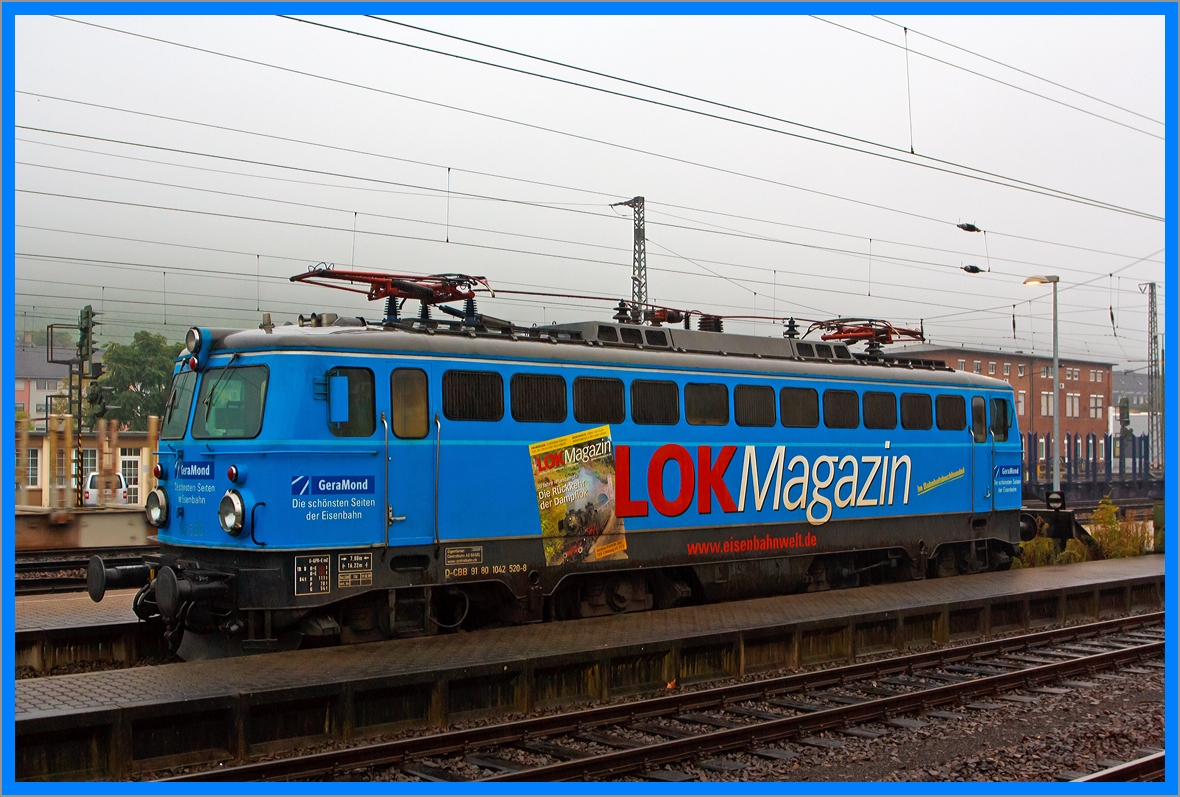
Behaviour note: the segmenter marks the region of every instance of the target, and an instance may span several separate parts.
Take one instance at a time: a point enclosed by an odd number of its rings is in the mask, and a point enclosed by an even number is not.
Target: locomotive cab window
[[[823,397],[824,411],[824,425],[828,428],[857,428],[859,424],[859,406],[858,395],[855,391],[835,390],[826,390]]]
[[[567,415],[567,403],[565,379],[558,375],[526,374],[517,373],[513,376],[510,383],[512,418],[519,422],[564,422]]]
[[[729,421],[729,409],[728,388],[722,384],[686,384],[684,390],[685,416],[688,423],[694,425],[726,425]]]
[[[392,429],[395,436],[402,439],[418,439],[425,438],[429,432],[428,378],[424,370],[412,368],[394,369],[391,375],[391,409]]]
[[[342,377],[347,379],[347,416],[340,422],[332,422],[331,415],[328,426],[332,434],[338,437],[367,437],[372,435],[375,430],[375,412],[374,379],[373,372],[365,368],[337,367],[328,372],[329,385],[333,379]],[[336,396],[330,396],[330,402],[336,401]]]
[[[987,441],[986,401],[983,397],[975,396],[972,399],[972,412],[971,425],[974,442],[979,443],[983,443]]]
[[[637,424],[660,425],[673,425],[679,423],[679,402],[678,387],[675,382],[635,380],[631,386],[631,410],[632,420]]]
[[[625,394],[623,382],[619,379],[590,377],[577,377],[574,381],[574,413],[576,422],[594,424],[611,424],[622,423],[625,419]]]
[[[1010,403],[1007,399],[997,398],[992,399],[992,431],[994,442],[1006,442],[1011,424]]]
[[[879,392],[866,392],[863,399],[864,407],[864,422],[865,428],[874,429],[894,429],[897,425],[897,399],[893,393]]]
[[[481,372],[447,371],[443,377],[443,413],[450,420],[485,421],[500,421],[504,415],[503,379],[498,372]]]
[[[769,427],[775,425],[775,401],[774,388],[767,386],[737,385],[734,390],[734,414],[737,425],[751,427]]]
[[[965,401],[963,396],[941,395],[936,398],[935,406],[936,410],[936,421],[938,429],[950,431],[960,431],[966,428],[966,412]]]
[[[270,370],[265,365],[207,369],[202,376],[200,392],[192,424],[192,437],[198,439],[247,439],[256,437],[260,433]]]
[[[195,389],[197,374],[192,371],[185,371],[177,374],[174,378],[171,390],[166,401],[160,434],[160,438],[166,440],[183,438],[186,429]]]
[[[901,426],[907,430],[929,430],[933,424],[933,418],[931,396],[924,394],[901,394]]]
[[[791,388],[785,387],[780,390],[780,414],[781,422],[784,427],[805,428],[813,428],[819,425],[819,413],[818,394],[816,390],[811,388]]]

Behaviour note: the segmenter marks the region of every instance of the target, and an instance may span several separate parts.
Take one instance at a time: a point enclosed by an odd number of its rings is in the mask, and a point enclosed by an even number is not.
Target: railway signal
[[[88,363],[92,360],[94,351],[94,328],[100,324],[95,319],[96,315],[91,305],[87,305],[81,310],[78,327],[79,331],[78,358],[83,363]]]

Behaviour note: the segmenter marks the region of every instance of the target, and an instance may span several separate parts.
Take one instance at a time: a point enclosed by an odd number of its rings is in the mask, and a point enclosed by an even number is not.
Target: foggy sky
[[[728,315],[867,316],[924,328],[933,342],[1046,353],[1051,343],[1049,291],[1021,284],[1029,274],[1060,274],[1061,353],[1144,367],[1147,305],[1138,283],[1158,281],[1162,331],[1164,223],[993,184],[275,17],[85,17],[83,21],[235,56],[237,60],[60,19],[18,16],[16,29],[17,217],[16,330],[42,329],[51,321],[73,322],[88,302],[103,313],[99,339],[125,341],[141,327],[181,340],[188,326],[256,326],[266,311],[279,323],[316,310],[380,319],[382,308],[356,295],[287,283],[287,278],[318,262],[411,274],[457,272],[487,276],[495,288],[630,297],[631,211],[609,204],[645,195],[651,301]],[[408,23],[670,89],[895,148],[888,150],[360,17],[316,17],[314,21],[624,92],[931,165],[920,154],[1162,217],[1164,206],[1164,107],[1163,17],[889,17],[909,27],[908,94],[906,51],[809,17],[600,17],[398,17]],[[527,324],[611,317],[610,303],[501,296],[481,301],[481,311]],[[829,19],[901,46],[902,28],[871,17]],[[925,33],[1125,108],[1115,108],[931,40]],[[917,55],[926,53],[1112,120],[1102,119]],[[726,330],[780,335],[779,323],[730,322]],[[988,233],[963,233],[957,222],[973,222]]]

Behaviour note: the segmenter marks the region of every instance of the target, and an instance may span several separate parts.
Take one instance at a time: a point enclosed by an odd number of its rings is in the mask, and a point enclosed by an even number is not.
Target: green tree
[[[175,358],[183,348],[183,343],[169,343],[165,336],[142,330],[135,333],[132,343],[127,345],[110,342],[105,345],[103,359],[104,374],[97,383],[106,389],[106,404],[117,409],[108,409],[104,417],[117,419],[131,431],[146,431],[147,421],[149,415],[162,416],[170,386]],[[95,421],[94,410],[88,407],[85,414],[86,425],[93,426]]]

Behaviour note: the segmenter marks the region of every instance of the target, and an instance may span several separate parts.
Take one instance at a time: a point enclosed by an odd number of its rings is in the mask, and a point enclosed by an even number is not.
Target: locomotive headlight
[[[236,536],[243,530],[245,519],[245,505],[241,494],[235,490],[229,490],[224,495],[220,503],[218,512],[220,524],[224,531],[232,536]]]
[[[185,342],[189,352],[194,355],[200,351],[203,341],[200,329],[196,327],[192,327],[187,331]]]
[[[166,493],[162,488],[157,487],[150,492],[145,500],[145,512],[148,522],[153,526],[158,528],[167,523],[168,517],[168,501]]]

